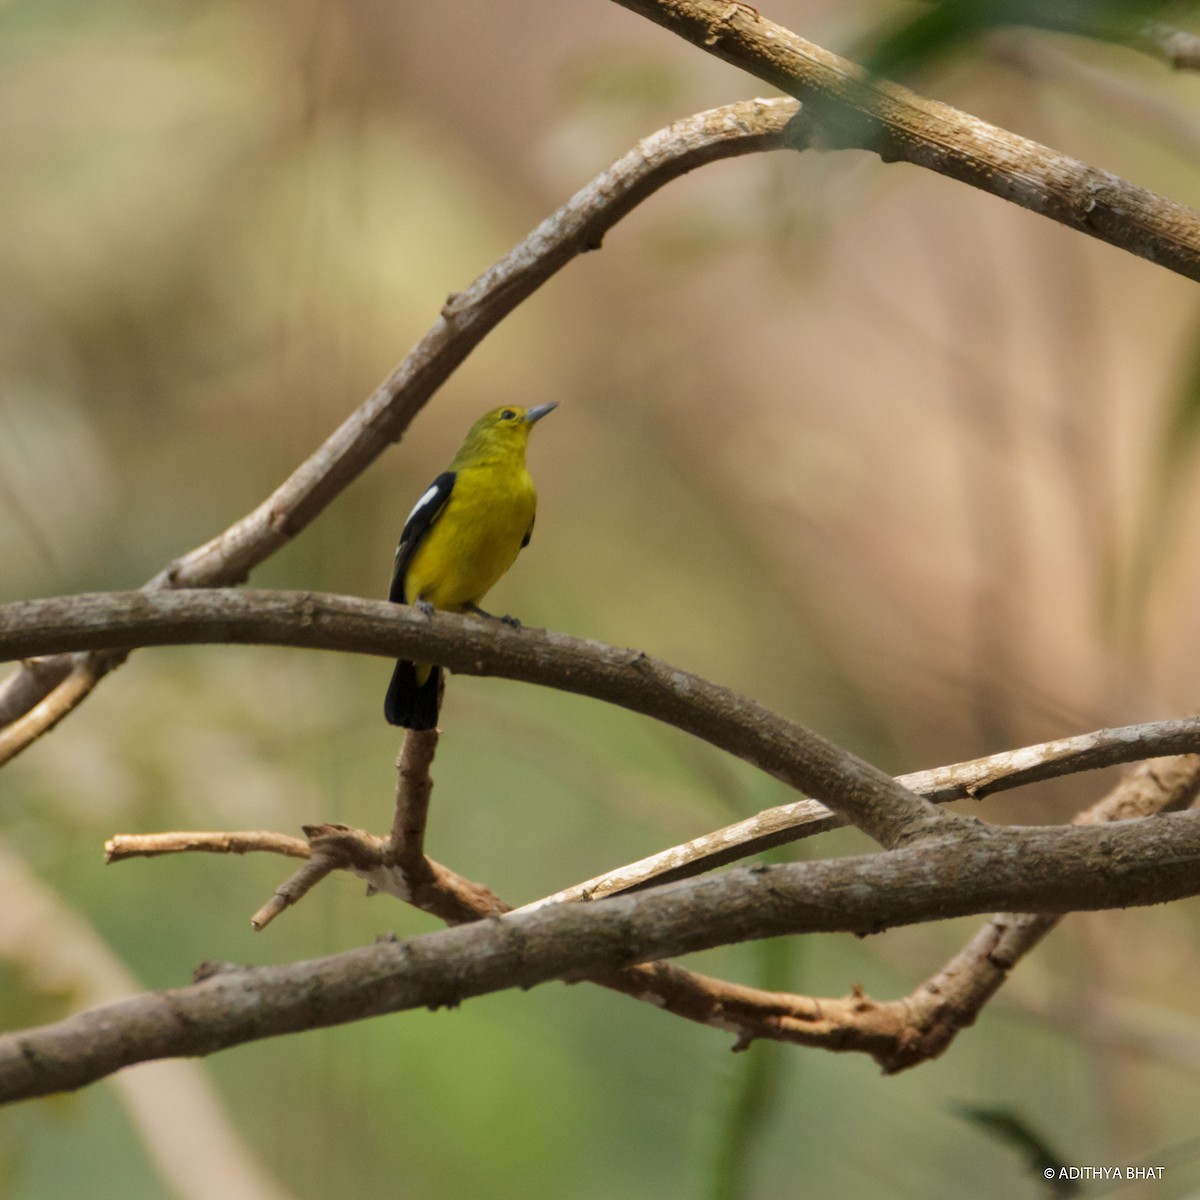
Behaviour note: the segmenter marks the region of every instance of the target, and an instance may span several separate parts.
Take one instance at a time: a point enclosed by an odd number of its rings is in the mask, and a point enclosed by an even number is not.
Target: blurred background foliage
[[[255,583],[382,596],[402,518],[478,413],[496,404],[563,401],[530,447],[542,501],[537,537],[494,599],[526,622],[638,647],[762,699],[893,771],[912,770],[1100,726],[1193,712],[1199,635],[1200,511],[1194,480],[1200,394],[1196,290],[1183,279],[952,182],[861,154],[804,153],[712,165],[661,193],[503,323],[386,457],[253,579]],[[764,87],[609,3],[435,4],[8,0],[0,9],[0,584],[2,599],[133,586],[249,509],[362,400],[436,317],[440,305],[636,139],[688,112],[761,93]],[[255,1045],[193,1065],[144,1067],[70,1097],[16,1107],[0,1120],[0,1191],[17,1199],[389,1195],[412,1197],[1039,1196],[1020,1151],[988,1125],[1021,1127],[1074,1163],[1172,1162],[1164,1182],[1107,1193],[1176,1198],[1200,1188],[1193,1133],[1199,1055],[1197,905],[1069,919],[942,1060],[890,1080],[862,1059],[762,1045],[733,1057],[727,1039],[593,988],[557,986]],[[101,867],[102,841],[116,831],[277,827],[319,819],[387,829],[398,739],[378,715],[388,664],[329,655],[236,647],[140,651],[68,722],[4,771],[0,1013],[5,1028],[47,1020],[96,997],[182,983],[198,961],[278,962],[430,929],[429,920],[336,877],[260,936],[247,919],[291,868],[281,860],[188,857]],[[499,681],[458,679],[447,690],[429,852],[519,903],[787,798],[779,786],[685,738],[599,704]],[[913,86],[1195,206],[1200,80],[1111,44],[1013,28],[903,40],[949,7],[781,0],[764,13],[833,50],[902,54]],[[902,995],[941,963],[977,922],[956,922],[863,940],[817,937],[702,955],[703,970],[802,993]],[[998,796],[982,810],[997,821],[1060,821],[1102,793],[1106,777]],[[860,852],[864,840],[843,832],[795,853]],[[214,1086],[217,1103],[198,1118],[183,1097]],[[138,1106],[130,1079],[160,1088]]]

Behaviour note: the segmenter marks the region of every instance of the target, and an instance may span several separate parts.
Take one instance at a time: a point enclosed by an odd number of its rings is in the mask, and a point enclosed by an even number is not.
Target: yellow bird
[[[495,409],[481,417],[470,430],[447,471],[439,475],[417,502],[405,523],[397,549],[389,600],[414,605],[424,611],[474,612],[490,617],[478,605],[530,541],[536,513],[536,491],[524,459],[532,425],[557,407],[557,401],[526,410],[515,406]],[[441,667],[398,660],[384,702],[385,719],[393,725],[419,730],[432,729],[437,724]]]

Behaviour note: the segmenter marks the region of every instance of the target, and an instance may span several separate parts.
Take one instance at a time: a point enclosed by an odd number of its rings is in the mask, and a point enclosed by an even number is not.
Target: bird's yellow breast
[[[532,525],[536,510],[536,489],[523,464],[499,471],[493,463],[459,469],[449,499],[412,559],[406,574],[404,591],[410,603],[423,599],[439,610],[460,611],[469,605],[476,605],[512,565]]]

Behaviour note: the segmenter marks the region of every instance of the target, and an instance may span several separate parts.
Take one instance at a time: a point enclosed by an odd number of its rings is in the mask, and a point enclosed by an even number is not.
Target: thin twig
[[[276,889],[270,900],[250,918],[251,927],[257,931],[261,931],[286,909],[297,903],[318,883],[343,864],[339,856],[333,852],[322,853],[314,850],[310,859],[287,880]]]
[[[450,296],[433,326],[373,394],[302,464],[266,500],[219,535],[170,564],[145,584],[145,589],[211,587],[242,583],[254,568],[292,539],[406,430],[414,417],[479,343],[507,315],[575,257],[599,248],[605,234],[633,209],[667,183],[706,163],[766,150],[800,148],[801,142],[790,125],[800,106],[789,98],[741,101],[684,118],[647,137],[589,183],[462,292]],[[24,666],[0,688],[0,726],[14,721],[45,696],[64,670],[61,663],[41,663],[36,673]],[[40,709],[8,741],[8,757],[12,757],[48,728],[46,709]],[[56,721],[87,692],[67,692],[53,704]]]
[[[299,858],[311,857],[310,843],[302,839],[271,831],[194,832],[187,831],[175,831],[165,833],[143,834],[117,834],[105,843],[105,861],[109,864],[136,857],[149,857],[186,852],[205,852],[227,854],[241,854],[264,851]]]

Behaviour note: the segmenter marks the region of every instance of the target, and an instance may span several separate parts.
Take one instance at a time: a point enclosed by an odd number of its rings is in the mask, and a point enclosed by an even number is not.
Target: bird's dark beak
[[[535,423],[547,415],[557,407],[559,402],[552,402],[527,410],[525,418],[526,424],[531,425]]]

